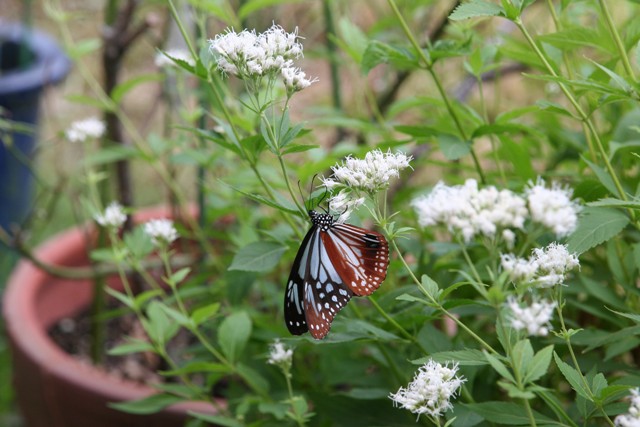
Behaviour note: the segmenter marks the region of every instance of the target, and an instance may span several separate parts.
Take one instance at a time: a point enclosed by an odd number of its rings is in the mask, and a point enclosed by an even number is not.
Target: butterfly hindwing
[[[389,250],[387,241],[382,234],[348,224],[335,224],[323,237],[327,251],[333,264],[338,271],[345,285],[357,296],[364,296],[372,294],[379,287],[386,277],[387,268],[389,263]]]

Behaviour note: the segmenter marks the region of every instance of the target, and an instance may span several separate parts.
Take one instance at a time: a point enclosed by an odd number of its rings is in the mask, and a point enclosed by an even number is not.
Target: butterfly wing
[[[387,269],[389,262],[389,249],[387,241],[382,234],[348,224],[336,224],[325,233],[321,235],[323,241],[331,263],[338,273],[344,284],[354,295],[361,296],[371,295],[379,287],[386,277]]]
[[[318,228],[313,225],[306,235],[296,255],[286,287],[284,305],[285,323],[290,333],[294,335],[300,335],[308,331],[304,309],[304,295],[305,281],[308,274],[309,254],[311,245],[318,237]]]
[[[328,332],[335,316],[348,302],[353,294],[349,288],[344,285],[342,280],[331,260],[324,245],[322,235],[327,233],[313,226],[303,241],[294,262],[285,293],[285,321],[290,332],[295,335],[300,335],[308,330],[315,339],[323,339]]]

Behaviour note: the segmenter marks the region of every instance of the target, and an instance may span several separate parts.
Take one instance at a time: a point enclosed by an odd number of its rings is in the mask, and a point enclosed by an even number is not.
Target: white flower
[[[173,48],[167,50],[163,52],[158,52],[155,57],[155,65],[159,68],[176,67],[176,63],[171,58],[181,60],[194,67],[195,62],[190,52],[184,49],[178,48]]]
[[[244,30],[238,33],[230,29],[223,34],[219,34],[213,39],[209,41],[210,51],[217,54],[217,67],[224,73],[244,79],[257,79],[263,76],[281,76],[289,93],[299,91],[307,87],[317,79],[309,80],[304,72],[294,66],[294,60],[300,58],[303,54],[303,46],[298,41],[299,37],[297,28],[289,34],[280,26],[275,24],[260,35],[253,31]]]
[[[309,86],[313,83],[318,81],[317,77],[311,80],[306,78],[306,74],[298,68],[290,67],[284,67],[281,71],[282,76],[287,92],[291,93],[303,90]]]
[[[442,365],[430,359],[426,364],[420,367],[413,380],[406,388],[401,387],[396,393],[389,396],[393,401],[395,406],[399,406],[412,412],[419,415],[424,414],[433,417],[438,417],[448,410],[454,408],[450,402],[451,398],[455,396],[461,386],[466,380],[463,378],[456,376],[458,369],[458,365],[454,363],[451,368],[448,364]]]
[[[492,186],[480,189],[476,180],[470,179],[460,186],[447,186],[441,182],[437,184],[429,195],[417,198],[412,201],[412,205],[416,211],[419,224],[423,227],[439,224],[446,225],[451,232],[460,234],[467,243],[477,235],[493,238],[497,235],[498,230],[523,228],[527,213],[526,204],[523,198],[508,190],[500,190]],[[516,235],[512,232],[502,235],[511,246]]]
[[[335,221],[338,223],[343,223],[347,221],[351,214],[353,212],[366,202],[364,197],[354,197],[354,193],[346,190],[342,190],[337,195],[333,196],[329,199],[329,209],[331,213],[339,215],[338,219]]]
[[[332,178],[323,179],[323,184],[329,189],[340,187],[349,189],[358,192],[362,191],[370,194],[375,193],[389,186],[389,182],[392,177],[399,177],[399,172],[408,167],[412,157],[400,152],[392,153],[390,150],[384,154],[381,150],[374,150],[366,154],[364,159],[358,159],[348,156],[341,165],[332,166],[333,173]]]
[[[274,365],[280,366],[287,369],[291,366],[293,354],[293,350],[285,347],[285,345],[276,339],[274,343],[270,345],[270,351],[269,358],[267,363]]]
[[[517,330],[526,330],[528,336],[547,336],[550,329],[550,321],[553,315],[553,311],[556,306],[556,302],[549,302],[545,300],[534,300],[530,306],[526,307],[522,307],[514,297],[510,296],[507,301],[506,305],[511,312],[510,321],[511,327]]]
[[[640,389],[638,388],[630,390],[631,394],[628,398],[631,402],[628,413],[617,416],[614,421],[615,425],[621,427],[640,427]]]
[[[122,206],[118,202],[114,201],[105,209],[104,213],[101,213],[94,215],[94,218],[97,223],[103,227],[118,229],[124,224],[127,218]]]
[[[523,284],[527,283],[539,288],[549,288],[563,283],[568,272],[579,266],[579,260],[575,254],[570,254],[566,245],[561,245],[555,242],[544,248],[534,248],[532,256],[527,259],[515,257],[513,254],[505,254],[501,255],[501,264],[503,269],[508,273],[511,280],[517,284]]]
[[[171,244],[178,236],[177,230],[175,228],[171,219],[153,219],[144,224],[144,232],[149,235],[155,245]]]
[[[563,187],[554,181],[550,189],[546,188],[544,179],[538,178],[535,184],[531,183],[525,191],[532,220],[543,225],[553,231],[557,238],[565,237],[574,231],[577,225],[578,217],[580,206],[576,201],[571,200],[572,194],[572,190],[567,187]]]
[[[101,120],[96,117],[93,117],[71,123],[65,134],[67,139],[71,142],[83,142],[90,138],[96,139],[102,137],[105,131],[105,125]]]

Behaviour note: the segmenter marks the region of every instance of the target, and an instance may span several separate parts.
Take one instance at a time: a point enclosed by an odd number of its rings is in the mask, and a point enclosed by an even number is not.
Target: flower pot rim
[[[0,74],[0,96],[6,96],[33,90],[38,90],[44,86],[60,82],[68,73],[71,67],[71,61],[53,38],[40,30],[28,28],[19,23],[0,20],[0,41],[11,41],[17,43],[27,40],[29,48],[34,54],[34,62],[24,69]]]
[[[140,399],[158,392],[149,386],[113,376],[64,352],[48,335],[46,330],[42,328],[36,310],[35,300],[41,287],[51,280],[51,276],[34,265],[30,260],[22,259],[9,277],[2,301],[2,310],[7,334],[16,346],[39,365],[47,367],[47,374],[60,378],[92,393],[104,395],[108,401],[115,402]],[[81,227],[75,227],[62,232],[50,238],[36,249],[35,256],[39,259],[52,264],[59,264],[67,253],[62,248],[85,246],[87,231]],[[216,413],[214,406],[207,402],[180,402],[166,409],[177,412],[194,411],[206,413]],[[136,215],[136,219],[166,218],[171,216],[167,207],[147,209],[141,215]]]

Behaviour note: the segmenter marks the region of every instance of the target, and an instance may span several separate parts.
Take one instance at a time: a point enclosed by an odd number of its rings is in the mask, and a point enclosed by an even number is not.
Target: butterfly
[[[308,214],[312,225],[304,238],[295,258],[285,291],[284,307],[285,321],[289,331],[294,335],[300,335],[308,331],[316,339],[323,339],[327,334],[334,318],[353,296],[365,296],[373,293],[385,279],[389,262],[389,245],[382,234],[352,225],[337,222],[332,215],[309,210]]]

